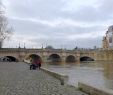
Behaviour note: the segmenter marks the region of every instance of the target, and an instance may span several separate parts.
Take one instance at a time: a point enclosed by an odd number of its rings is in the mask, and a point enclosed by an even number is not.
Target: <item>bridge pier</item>
[[[19,53],[18,58],[19,62],[23,62],[25,58],[25,53],[23,52],[21,53]]]
[[[76,63],[79,64],[80,64],[80,54],[77,54],[76,57]]]
[[[64,66],[66,65],[66,57],[64,56],[62,56],[61,65]]]
[[[48,63],[48,59],[47,61],[48,57],[46,56],[42,56],[42,64],[47,65]]]

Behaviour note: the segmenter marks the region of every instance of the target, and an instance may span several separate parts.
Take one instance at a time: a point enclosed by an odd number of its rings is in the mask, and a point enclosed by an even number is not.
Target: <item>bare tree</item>
[[[12,26],[11,28],[8,24],[7,17],[5,15],[5,10],[3,5],[0,0],[0,48],[2,48],[3,42],[5,39],[10,38],[10,37],[12,34]]]

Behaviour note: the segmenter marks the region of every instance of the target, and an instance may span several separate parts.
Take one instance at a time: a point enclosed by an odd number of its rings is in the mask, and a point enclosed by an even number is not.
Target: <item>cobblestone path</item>
[[[79,91],[75,88],[70,86],[66,86],[60,85],[60,81],[51,76],[44,72],[40,70],[29,70],[29,66],[27,64],[23,63],[0,63],[0,95],[87,95]]]

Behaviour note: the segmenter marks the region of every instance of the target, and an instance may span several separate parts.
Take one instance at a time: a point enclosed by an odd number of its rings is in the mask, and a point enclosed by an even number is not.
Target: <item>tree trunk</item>
[[[4,42],[0,41],[0,48],[2,48],[3,43]]]

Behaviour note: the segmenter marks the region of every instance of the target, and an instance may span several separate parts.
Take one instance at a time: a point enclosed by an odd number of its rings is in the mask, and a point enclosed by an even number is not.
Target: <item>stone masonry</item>
[[[24,63],[18,62],[19,63],[14,62],[16,63],[12,62],[14,63],[0,63],[0,95],[86,95],[85,93],[81,92],[75,88],[71,86],[61,85],[59,80],[58,80],[44,72],[40,70],[29,70],[29,65],[28,65]]]

